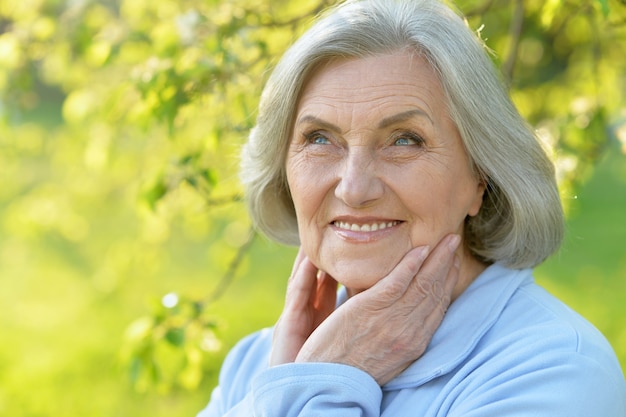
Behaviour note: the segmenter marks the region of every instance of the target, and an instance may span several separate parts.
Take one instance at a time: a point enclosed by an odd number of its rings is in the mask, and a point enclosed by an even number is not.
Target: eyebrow
[[[333,124],[323,120],[311,115],[307,115],[297,120],[297,124],[308,123],[314,124],[326,130],[333,131],[338,133],[342,133],[341,129],[337,126]]]
[[[380,129],[386,128],[397,123],[406,121],[416,116],[421,116],[427,118],[431,124],[434,124],[430,116],[425,112],[419,109],[413,109],[404,112],[393,115],[383,119],[379,124],[378,127]]]
[[[378,128],[383,129],[388,127],[397,123],[403,122],[417,116],[425,117],[433,124],[431,117],[424,111],[416,109],[406,111],[385,118],[379,123]],[[307,115],[297,120],[297,124],[310,123],[317,125],[322,128],[327,130],[334,131],[338,133],[342,133],[341,129],[335,125],[311,115]]]

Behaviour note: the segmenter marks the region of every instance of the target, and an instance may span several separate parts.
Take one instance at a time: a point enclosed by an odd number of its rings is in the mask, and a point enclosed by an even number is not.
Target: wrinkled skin
[[[467,217],[476,215],[480,209],[485,186],[472,168],[456,127],[448,115],[443,90],[435,73],[420,55],[403,50],[361,59],[331,61],[314,72],[305,85],[297,106],[294,126],[286,162],[287,179],[297,216],[301,245],[289,282],[284,310],[275,329],[271,365],[293,362],[327,362],[347,364],[369,372],[381,385],[392,379],[423,354],[452,300],[459,296],[486,266],[473,257],[463,243],[463,227]],[[349,300],[335,310],[337,282],[346,288]]]
[[[325,272],[318,275],[317,269],[300,250],[289,282],[284,310],[276,327],[270,364],[275,365],[292,362],[322,362],[341,363],[359,368],[367,372],[381,385],[393,379],[424,352],[432,336],[439,325],[449,305],[453,289],[458,279],[459,259],[454,252],[458,243],[458,236],[450,235],[425,259],[429,250],[425,247],[417,248],[408,253],[391,273],[372,287],[352,297],[334,312],[337,282]],[[332,320],[325,320],[332,315]]]

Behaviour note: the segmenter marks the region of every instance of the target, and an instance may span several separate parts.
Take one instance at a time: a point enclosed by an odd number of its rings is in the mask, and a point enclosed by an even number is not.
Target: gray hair
[[[483,206],[476,216],[467,218],[464,232],[465,244],[478,259],[489,262],[497,262],[512,268],[534,267],[559,248],[564,232],[563,212],[555,180],[554,167],[533,132],[516,110],[481,41],[455,12],[437,0],[359,0],[346,2],[331,10],[294,43],[279,62],[268,80],[261,97],[257,121],[242,152],[241,179],[246,191],[248,207],[255,225],[270,238],[287,245],[299,245],[296,215],[286,179],[285,162],[297,103],[302,87],[317,66],[332,59],[359,58],[396,51],[408,47],[420,53],[430,64],[438,75],[445,92],[449,113],[457,128],[475,170],[486,184]]]

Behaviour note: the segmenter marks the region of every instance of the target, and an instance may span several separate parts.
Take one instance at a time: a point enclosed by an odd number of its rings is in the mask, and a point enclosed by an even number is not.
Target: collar
[[[483,271],[474,281],[449,308],[440,326],[435,333],[429,345],[423,355],[402,373],[384,386],[383,390],[394,390],[422,385],[429,381],[454,369],[469,356],[480,340],[495,323],[510,299],[518,288],[525,282],[532,281],[532,273],[530,269],[520,270],[512,270],[498,264],[493,264]]]
[[[481,339],[495,323],[512,296],[522,283],[532,281],[532,273],[531,269],[513,270],[498,264],[492,264],[482,272],[466,290],[450,306],[444,318],[423,355],[398,376],[382,387],[386,390],[394,390],[422,385],[437,377],[453,370],[468,357]],[[338,295],[338,306],[347,300],[347,292],[343,287]]]

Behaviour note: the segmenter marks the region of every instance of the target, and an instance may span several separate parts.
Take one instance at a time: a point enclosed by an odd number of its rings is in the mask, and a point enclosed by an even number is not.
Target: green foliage
[[[251,235],[236,174],[238,151],[254,121],[257,102],[269,69],[318,12],[336,1],[253,0],[78,0],[0,0],[0,301],[6,307],[0,316],[3,340],[15,340],[0,352],[0,415],[142,415],[193,414],[205,403],[226,348],[244,333],[272,323],[280,310],[283,284],[293,256],[289,249],[278,249]],[[626,152],[626,6],[619,0],[526,0],[522,1],[468,0],[457,4],[491,49],[519,108],[553,152],[564,201],[571,201],[607,148],[618,141]],[[76,381],[71,405],[60,397],[67,380],[89,381],[108,395],[96,399]],[[256,310],[243,324],[239,314],[243,309]],[[123,395],[133,387],[139,393],[130,400]],[[30,392],[40,392],[34,401]],[[178,401],[183,392],[188,401]]]
[[[567,200],[575,194],[576,187],[588,177],[594,164],[612,141],[618,140],[617,130],[624,124],[625,61],[621,58],[626,52],[626,9],[622,3],[605,0],[574,2],[557,0],[545,1],[525,0],[506,6],[493,2],[486,2],[487,8],[468,9],[473,26],[485,24],[481,34],[500,59],[504,74],[510,85],[513,98],[523,114],[537,130],[538,134],[553,151],[562,194]],[[473,9],[480,12],[474,17]]]
[[[131,382],[137,390],[144,391],[153,384],[163,390],[169,390],[175,383],[189,389],[196,389],[201,381],[203,372],[202,362],[207,352],[216,352],[220,350],[221,344],[214,331],[217,324],[211,319],[206,317],[206,310],[200,301],[182,298],[173,293],[167,293],[160,302],[154,302],[152,315],[135,320],[127,329],[126,342],[122,354],[123,360],[129,368]],[[165,366],[173,367],[166,375]]]

